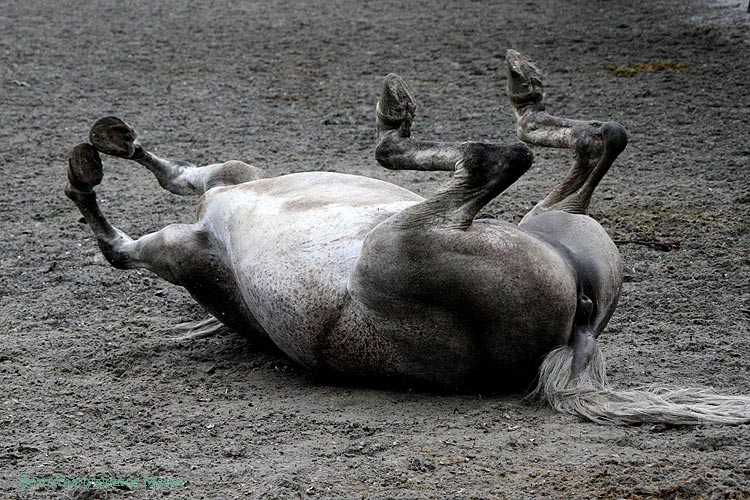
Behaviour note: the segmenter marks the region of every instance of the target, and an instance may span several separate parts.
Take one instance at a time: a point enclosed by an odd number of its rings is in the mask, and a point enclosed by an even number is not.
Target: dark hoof
[[[103,171],[101,159],[96,149],[88,144],[80,144],[73,149],[69,155],[68,170],[67,172],[70,185],[75,189],[81,192],[90,192],[96,185],[100,184],[103,178]]]
[[[509,75],[507,93],[512,104],[516,109],[535,104],[541,105],[544,95],[543,84],[543,80],[541,72],[535,64],[527,55],[519,51],[509,49],[506,53],[506,59]]]
[[[119,118],[113,116],[109,116],[97,120],[91,128],[89,136],[90,142],[99,152],[113,156],[127,158],[132,158],[136,150],[136,133],[129,125]]]
[[[413,96],[403,80],[398,75],[390,74],[386,76],[383,89],[377,107],[378,128],[382,131],[400,129],[402,133],[401,135],[407,137],[409,134],[412,121],[416,111],[416,102]]]

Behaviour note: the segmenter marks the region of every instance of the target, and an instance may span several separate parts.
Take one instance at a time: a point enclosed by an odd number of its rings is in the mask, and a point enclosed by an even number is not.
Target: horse
[[[401,76],[388,74],[375,109],[377,134],[376,161],[389,170],[451,171],[451,178],[427,199],[396,185],[367,177],[328,172],[308,172],[274,176],[240,160],[203,166],[158,157],[144,148],[133,128],[116,116],[103,117],[92,125],[88,142],[74,147],[69,157],[65,192],[81,212],[108,263],[119,269],[143,268],[184,289],[213,317],[182,338],[198,338],[223,325],[259,343],[275,346],[297,363],[317,372],[374,383],[407,384],[445,390],[524,390],[536,381],[532,396],[564,411],[601,423],[738,423],[750,421],[750,398],[725,400],[701,391],[616,391],[609,386],[597,339],[614,313],[622,289],[622,261],[615,243],[587,212],[595,189],[628,142],[626,131],[619,123],[561,118],[545,112],[543,74],[527,55],[510,49],[505,56],[509,75],[507,93],[516,116],[519,143],[507,145],[478,142],[433,142],[411,137],[417,102]],[[94,189],[104,179],[100,153],[135,161],[150,170],[163,188],[178,195],[199,195],[196,223],[171,225],[135,240],[109,223],[98,206]],[[482,208],[520,178],[532,166],[533,154],[526,144],[571,149],[575,158],[566,177],[516,225],[478,215]]]

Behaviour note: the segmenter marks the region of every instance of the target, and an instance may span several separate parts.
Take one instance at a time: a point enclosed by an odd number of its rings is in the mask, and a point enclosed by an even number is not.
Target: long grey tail
[[[571,376],[574,349],[568,345],[554,350],[546,356],[540,368],[538,384],[527,398],[545,402],[558,411],[578,416],[604,425],[622,425],[646,423],[657,423],[678,425],[723,424],[733,425],[750,423],[750,396],[719,395],[704,389],[692,388],[683,389],[653,386],[629,390],[615,390],[608,382],[605,369],[605,360],[597,345],[587,366],[576,378]]]

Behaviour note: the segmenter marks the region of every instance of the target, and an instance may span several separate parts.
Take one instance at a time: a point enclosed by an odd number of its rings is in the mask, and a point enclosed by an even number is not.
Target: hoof
[[[136,138],[137,134],[129,125],[119,118],[113,116],[109,116],[100,119],[95,122],[90,131],[89,138],[91,143],[99,152],[113,156],[127,158],[132,158],[135,154],[137,145]]]
[[[416,102],[411,92],[402,79],[397,75],[393,74],[389,74],[385,79],[383,90],[377,106],[377,112],[378,130],[383,131],[394,130],[399,129],[402,137],[408,137],[410,134],[411,123],[416,112]]]
[[[543,110],[542,100],[544,96],[543,81],[541,72],[535,64],[526,54],[515,50],[508,50],[506,53],[506,59],[509,75],[507,93],[513,107],[517,109],[526,107],[530,105],[537,105],[539,111]]]
[[[68,168],[67,174],[70,185],[76,190],[80,192],[90,192],[97,185],[101,183],[103,176],[103,171],[101,159],[96,149],[88,144],[80,144],[73,149],[69,155]]]

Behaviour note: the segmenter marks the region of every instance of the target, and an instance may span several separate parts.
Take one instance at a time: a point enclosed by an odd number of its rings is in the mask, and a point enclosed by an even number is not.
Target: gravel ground
[[[115,113],[137,128],[145,145],[160,155],[203,163],[239,158],[278,174],[309,169],[356,173],[387,180],[428,196],[446,178],[439,174],[383,171],[374,160],[374,106],[384,74],[396,71],[410,83],[420,105],[413,133],[432,139],[514,141],[514,118],[505,95],[504,50],[514,47],[531,55],[547,74],[548,110],[561,116],[617,120],[627,127],[631,142],[598,190],[592,211],[619,244],[627,269],[621,306],[600,339],[613,384],[622,388],[652,383],[709,386],[726,393],[750,394],[750,145],[750,23],[746,3],[719,0],[421,1],[145,1],[5,0],[0,11],[0,211],[5,238],[0,244],[0,496],[4,498],[222,498],[442,499],[447,498],[750,498],[750,427],[602,427],[524,404],[520,395],[448,394],[377,390],[322,381],[280,356],[259,350],[233,333],[186,344],[168,340],[173,325],[205,316],[185,292],[145,272],[114,270],[107,265],[74,206],[63,195],[67,154],[97,117]],[[178,198],[160,189],[148,173],[127,162],[108,159],[99,196],[104,210],[121,229],[136,236],[194,217],[195,198]],[[570,161],[566,153],[535,148],[536,164],[520,182],[487,208],[495,216],[515,222],[561,178]],[[84,488],[75,478],[130,479],[128,486]]]

